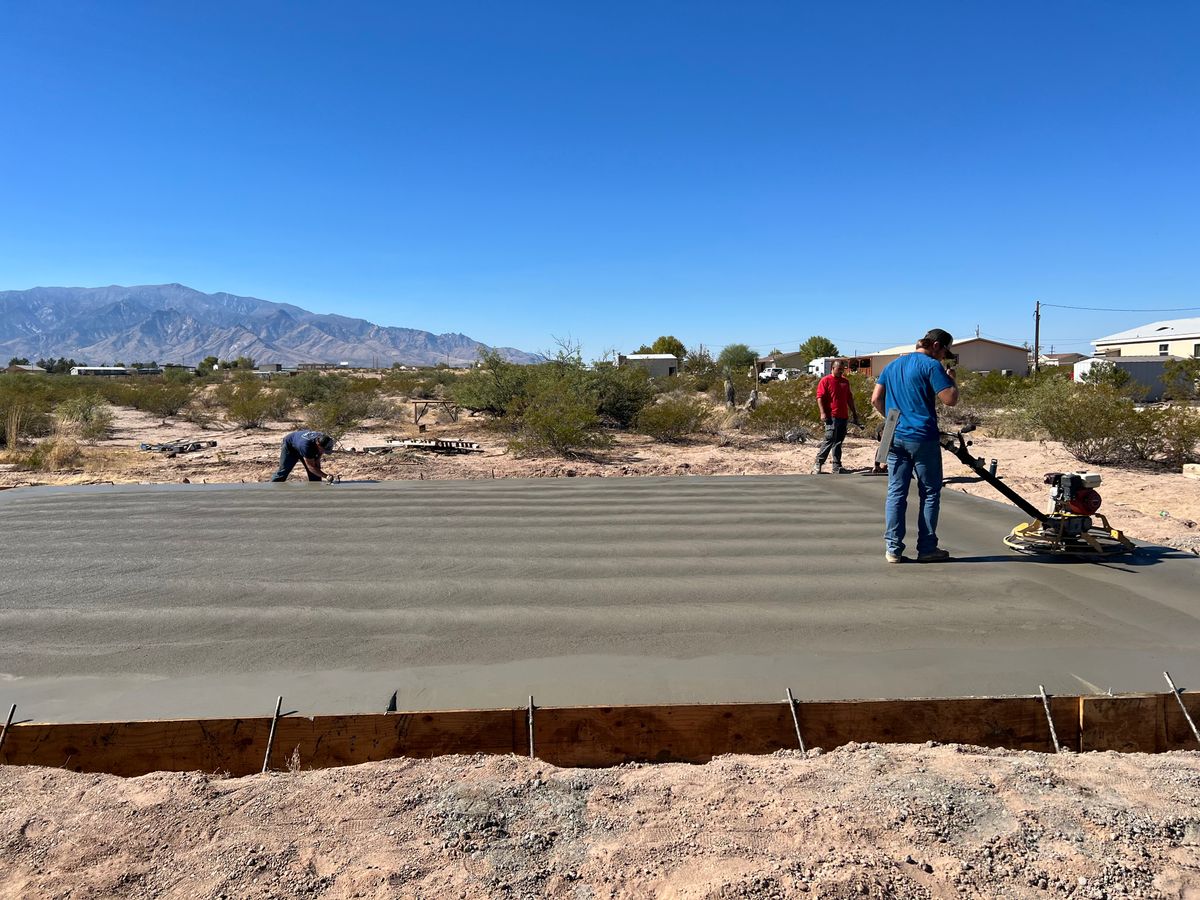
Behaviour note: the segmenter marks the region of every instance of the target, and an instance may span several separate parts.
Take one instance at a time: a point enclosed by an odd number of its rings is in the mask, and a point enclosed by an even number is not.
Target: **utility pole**
[[[1040,300],[1035,301],[1035,329],[1033,359],[1033,367],[1035,375],[1040,372]]]

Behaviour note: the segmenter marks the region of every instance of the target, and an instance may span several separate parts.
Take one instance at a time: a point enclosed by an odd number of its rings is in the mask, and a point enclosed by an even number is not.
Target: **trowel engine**
[[[1102,482],[1098,473],[1047,473],[1043,480],[1050,488],[1050,510],[1045,512],[1040,511],[997,477],[993,468],[986,467],[984,459],[974,457],[968,449],[971,443],[963,437],[975,427],[967,426],[958,432],[942,434],[941,445],[980,477],[1030,516],[1031,520],[1015,527],[1003,541],[1008,547],[1021,553],[1077,556],[1093,558],[1123,554],[1134,550],[1134,545],[1099,512],[1101,498],[1096,489]]]

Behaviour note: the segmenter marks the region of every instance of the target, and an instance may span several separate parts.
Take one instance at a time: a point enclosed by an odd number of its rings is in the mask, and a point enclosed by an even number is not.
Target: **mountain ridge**
[[[367,320],[330,313],[314,313],[292,304],[220,292],[208,294],[178,283],[158,285],[106,286],[91,288],[49,286],[0,292],[0,357],[68,357],[91,364],[136,360],[194,364],[211,355],[225,360],[247,355],[259,363],[349,362],[354,365],[469,365],[485,350],[494,350],[510,361],[527,364],[542,361],[542,355],[508,347],[493,347],[461,333],[436,334],[418,329],[379,325]]]

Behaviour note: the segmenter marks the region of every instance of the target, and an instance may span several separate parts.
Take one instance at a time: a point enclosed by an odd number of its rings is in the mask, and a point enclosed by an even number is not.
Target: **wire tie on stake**
[[[282,701],[282,696],[278,696],[277,703],[271,723],[265,755],[261,772],[264,774],[268,771],[269,761],[276,730],[276,726],[280,716]]]
[[[16,704],[13,704],[10,709],[4,728],[0,733],[0,749],[2,749],[5,740],[7,736],[15,714]]]
[[[533,695],[530,695],[528,700],[527,723],[528,729],[529,755],[530,759],[535,757],[534,742],[534,714],[535,708]]]
[[[791,713],[796,735],[801,752],[806,753],[806,747],[801,732],[796,707],[796,702],[790,688],[786,688],[787,699]]]
[[[1049,701],[1043,685],[1039,684],[1039,690],[1053,745],[1056,753],[1061,753],[1062,750],[1058,740],[1050,709]]]
[[[1185,705],[1182,699],[1181,692],[1175,685],[1171,677],[1168,672],[1164,671],[1163,674],[1174,695],[1189,726],[1198,743],[1200,743],[1200,732]]]

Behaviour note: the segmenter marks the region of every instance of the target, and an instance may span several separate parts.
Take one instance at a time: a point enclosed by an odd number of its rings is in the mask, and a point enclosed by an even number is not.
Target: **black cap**
[[[953,336],[943,329],[935,328],[928,331],[923,340],[940,343],[943,347],[948,348],[953,344]]]
[[[317,442],[325,452],[331,452],[334,448],[335,444],[335,440],[333,437],[323,433],[317,440]]]

